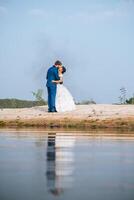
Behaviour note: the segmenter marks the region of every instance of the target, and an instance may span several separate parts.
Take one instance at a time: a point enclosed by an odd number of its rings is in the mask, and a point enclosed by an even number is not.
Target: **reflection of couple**
[[[47,150],[47,167],[46,171],[47,185],[49,192],[56,196],[61,194],[66,188],[71,187],[71,186],[73,182],[74,161],[74,153],[75,137],[73,136],[68,136],[56,133],[48,133]]]
[[[60,61],[56,61],[54,65],[48,69],[47,74],[47,84],[46,84],[48,92],[48,112],[60,112],[71,111],[75,109],[75,104],[72,96],[68,90],[63,84],[63,75],[66,71],[66,69],[62,64]]]

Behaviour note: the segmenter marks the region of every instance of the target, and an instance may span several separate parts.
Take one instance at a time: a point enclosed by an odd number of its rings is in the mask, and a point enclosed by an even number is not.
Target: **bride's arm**
[[[58,83],[56,84],[61,83],[63,82],[63,77],[59,75],[60,79],[61,80],[52,80],[53,83]]]

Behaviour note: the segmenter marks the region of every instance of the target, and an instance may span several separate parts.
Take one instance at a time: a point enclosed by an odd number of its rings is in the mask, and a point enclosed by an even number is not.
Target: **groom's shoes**
[[[49,114],[50,113],[58,112],[56,110],[48,110]]]
[[[56,110],[52,110],[54,111],[50,111],[53,113],[58,112]]]

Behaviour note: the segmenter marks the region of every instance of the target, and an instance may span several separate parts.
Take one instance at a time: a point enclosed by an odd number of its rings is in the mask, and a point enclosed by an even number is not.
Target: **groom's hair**
[[[62,67],[62,73],[63,75],[66,71],[66,69],[63,65]]]
[[[55,62],[55,65],[62,65],[62,62],[58,60]]]

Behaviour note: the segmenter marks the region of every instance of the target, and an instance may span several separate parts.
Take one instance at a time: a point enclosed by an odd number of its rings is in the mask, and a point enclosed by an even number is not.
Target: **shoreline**
[[[0,128],[6,127],[11,128],[19,128],[23,127],[36,128],[34,127],[41,128],[64,128],[69,129],[67,128],[84,129],[125,129],[134,130],[134,118],[122,118],[101,120],[99,119],[82,120],[74,119],[61,119],[61,120],[57,122],[57,120],[49,119],[31,118],[26,120],[26,119],[0,120]]]
[[[0,109],[0,127],[15,127],[13,128],[22,127],[28,127],[55,128],[65,128],[88,129],[129,129],[134,130],[134,106],[132,105],[121,105],[99,104],[93,105],[95,104],[91,105],[78,105],[76,106],[76,110],[70,112],[60,113],[48,113],[47,110],[47,106],[39,106],[30,108],[6,109]]]

